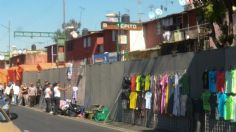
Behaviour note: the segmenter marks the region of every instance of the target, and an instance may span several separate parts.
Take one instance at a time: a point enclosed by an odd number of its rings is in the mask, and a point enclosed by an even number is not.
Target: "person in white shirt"
[[[0,85],[0,96],[4,95],[3,94],[4,88],[4,86],[1,82]]]
[[[12,97],[14,93],[13,92],[13,87],[12,89],[13,85],[12,83],[9,83],[6,87],[4,91],[4,95],[8,98],[9,98],[9,103],[10,105],[12,101]]]
[[[46,89],[45,87],[44,93],[46,104],[46,112],[50,112],[51,110],[51,97],[52,93],[51,89],[52,85],[51,84],[47,84]]]
[[[53,90],[54,94],[53,96],[54,98],[54,104],[55,102],[54,109],[54,115],[57,115],[58,114],[58,110],[60,105],[61,93],[61,91],[65,91],[66,89],[59,87],[61,86],[57,83],[55,83],[54,86]]]
[[[18,104],[18,99],[20,91],[20,89],[17,83],[13,83],[13,89],[14,93],[13,98],[13,102],[12,103],[16,105]]]

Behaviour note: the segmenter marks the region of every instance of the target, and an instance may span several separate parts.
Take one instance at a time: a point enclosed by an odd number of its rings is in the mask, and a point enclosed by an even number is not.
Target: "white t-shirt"
[[[47,87],[44,92],[45,92],[45,98],[51,98],[50,94],[51,92],[51,91],[50,87]]]
[[[4,91],[4,94],[9,95],[10,95],[10,92],[12,88],[11,86],[9,87],[8,85]]]
[[[61,97],[61,94],[58,86],[55,86],[54,89],[54,97]]]
[[[148,109],[151,109],[151,101],[152,93],[150,92],[146,92],[145,95],[146,103],[146,107],[144,108]]]
[[[19,95],[20,90],[19,86],[15,85],[13,85],[14,94],[17,95]]]
[[[3,90],[4,88],[4,86],[0,84],[0,90]]]

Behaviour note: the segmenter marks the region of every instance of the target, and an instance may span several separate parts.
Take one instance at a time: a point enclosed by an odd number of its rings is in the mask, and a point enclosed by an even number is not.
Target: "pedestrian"
[[[41,99],[40,100],[41,96],[42,92],[43,93],[42,87],[40,79],[36,82],[37,93],[36,98],[36,104],[39,104]]]
[[[51,97],[52,93],[51,89],[52,85],[48,83],[48,86],[47,84],[46,88],[44,92],[46,104],[46,112],[51,112]]]
[[[13,99],[14,97],[13,102],[13,104],[16,105],[18,105],[19,102],[18,99],[20,91],[20,88],[18,84],[19,84],[18,81],[15,83],[13,83],[13,88],[14,94]]]
[[[36,102],[37,88],[35,87],[33,83],[31,83],[29,88],[28,89],[29,103],[30,107],[33,107],[36,103]]]
[[[0,97],[4,96],[3,95],[4,87],[3,83],[0,83]]]
[[[55,84],[53,89],[54,99],[54,115],[57,115],[58,114],[58,110],[60,105],[61,93],[61,91],[65,91],[68,89],[62,88],[61,88],[60,84],[56,83]]]
[[[42,87],[42,91],[44,92],[41,92],[40,103],[40,104],[41,109],[45,101],[45,89],[52,84],[48,84],[50,83],[46,80],[45,79],[44,84]],[[50,87],[50,89],[51,89],[51,88]]]
[[[28,94],[28,88],[25,82],[22,87],[21,93],[23,97],[23,101],[22,105],[24,106],[28,106],[29,105],[28,101],[29,103]]]
[[[10,104],[12,103],[12,99],[14,92],[12,87],[13,87],[12,83],[10,81],[9,83],[6,87],[4,91],[4,95],[7,97],[9,105]]]

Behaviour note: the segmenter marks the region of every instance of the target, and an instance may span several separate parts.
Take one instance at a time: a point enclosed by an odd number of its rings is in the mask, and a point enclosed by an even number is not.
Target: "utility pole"
[[[67,1],[63,0],[63,30],[65,30],[65,26],[66,16],[66,2]]]
[[[121,58],[120,53],[119,51],[121,50],[119,48],[120,44],[120,40],[121,42],[120,38],[121,40],[120,35],[120,28],[121,22],[120,18],[121,16],[119,11],[118,16],[118,30],[117,39],[118,37],[117,42],[116,48],[117,52],[117,58],[119,62],[120,60],[120,56]]]
[[[11,31],[10,27],[11,25],[9,20],[8,25],[9,26],[7,26],[0,24],[0,26],[6,29],[7,29],[8,33],[8,43],[9,53],[9,57],[10,59],[11,52],[10,54],[11,50],[11,36],[10,38],[11,33],[10,35]]]
[[[9,20],[8,25],[8,37],[9,51],[9,60],[10,62],[11,52],[11,39],[10,35],[11,29],[10,28],[11,24]]]

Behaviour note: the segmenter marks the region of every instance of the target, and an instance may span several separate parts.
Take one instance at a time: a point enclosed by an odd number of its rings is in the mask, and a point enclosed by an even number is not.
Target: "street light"
[[[9,58],[10,60],[11,52],[11,47],[10,40],[11,42],[10,33],[10,20],[8,23],[8,27],[1,24],[0,25],[2,27],[8,30],[8,39],[9,53]]]

